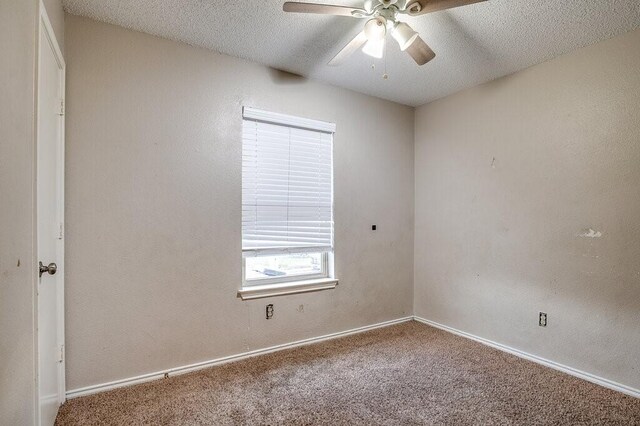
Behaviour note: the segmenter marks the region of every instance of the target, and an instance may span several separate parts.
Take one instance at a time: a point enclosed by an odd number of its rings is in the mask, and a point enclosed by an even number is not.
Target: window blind
[[[244,255],[261,253],[327,251],[332,250],[333,236],[333,221],[332,144],[334,124],[252,109],[243,108],[242,174],[242,246]]]

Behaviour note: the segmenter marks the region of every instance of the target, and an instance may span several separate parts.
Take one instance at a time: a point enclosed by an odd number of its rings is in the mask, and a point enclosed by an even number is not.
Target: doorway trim
[[[52,50],[60,72],[59,88],[60,92],[60,106],[59,114],[62,118],[59,129],[56,166],[58,202],[56,213],[59,225],[56,247],[57,257],[61,267],[56,275],[57,295],[57,339],[60,350],[60,361],[58,365],[58,403],[63,404],[66,399],[65,367],[66,363],[65,345],[64,308],[64,277],[65,273],[64,248],[64,210],[65,128],[65,84],[66,66],[63,55],[43,2],[39,0],[38,9],[38,22],[36,38],[35,108],[34,121],[35,135],[33,195],[34,205],[33,219],[34,227],[33,284],[34,294],[34,344],[35,352],[34,356],[35,372],[35,394],[34,403],[36,424],[41,425],[39,399],[39,359],[38,336],[38,275],[36,271],[38,263],[38,202],[37,183],[38,157],[37,150],[39,146],[40,136],[38,132],[39,117],[38,115],[40,99],[38,91],[41,70],[39,62],[40,52],[44,46],[40,45],[41,35],[44,35]]]

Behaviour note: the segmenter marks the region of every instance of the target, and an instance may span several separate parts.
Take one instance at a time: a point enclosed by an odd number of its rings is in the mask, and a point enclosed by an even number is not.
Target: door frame
[[[50,47],[54,54],[60,73],[59,89],[60,93],[60,123],[58,139],[56,168],[57,182],[57,192],[59,196],[56,214],[59,227],[57,234],[56,247],[57,261],[59,265],[58,272],[55,276],[57,291],[57,339],[60,350],[61,361],[58,365],[58,404],[64,403],[66,399],[65,367],[66,361],[65,347],[64,306],[64,207],[65,132],[65,85],[66,65],[59,44],[42,0],[39,0],[38,24],[36,38],[37,53],[36,66],[35,97],[35,133],[36,139],[34,157],[34,215],[34,242],[35,246],[33,267],[34,273],[34,324],[36,388],[35,396],[36,424],[40,425],[39,386],[38,314],[38,292],[39,278],[37,273],[38,263],[38,205],[37,182],[38,170],[37,151],[40,139],[38,110],[40,101],[38,91],[40,79],[40,66],[39,61],[41,49]],[[41,46],[40,42],[43,34],[50,46]]]

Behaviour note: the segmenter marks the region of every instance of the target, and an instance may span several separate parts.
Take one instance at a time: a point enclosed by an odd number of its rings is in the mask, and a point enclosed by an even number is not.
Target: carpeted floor
[[[417,322],[409,322],[339,339],[261,356],[188,374],[71,400],[62,405],[56,425],[268,425],[285,424],[308,425],[320,424],[413,425],[640,425],[640,400],[584,381]]]

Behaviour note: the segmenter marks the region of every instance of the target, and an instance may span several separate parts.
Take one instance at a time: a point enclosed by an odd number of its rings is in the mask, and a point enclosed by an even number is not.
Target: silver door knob
[[[55,274],[57,270],[57,266],[55,263],[51,263],[47,266],[48,265],[44,265],[40,260],[39,265],[39,274],[40,278],[46,271],[49,275],[53,275]]]

